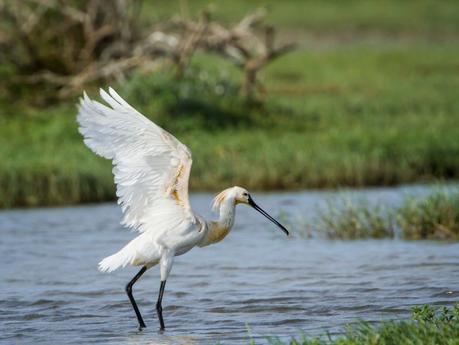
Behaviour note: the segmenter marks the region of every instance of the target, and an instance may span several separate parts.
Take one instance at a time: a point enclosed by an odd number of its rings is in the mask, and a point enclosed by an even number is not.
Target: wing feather
[[[176,221],[181,221],[177,214],[181,214],[181,218],[192,217],[188,195],[188,184],[192,161],[190,150],[173,136],[138,112],[111,88],[108,93],[101,89],[100,94],[102,98],[109,106],[90,99],[85,92],[80,102],[77,119],[80,125],[79,130],[84,138],[84,143],[95,153],[107,159],[112,160],[114,178],[116,185],[116,194],[124,214],[123,224],[143,232],[151,230],[148,224],[154,221],[158,225],[162,224],[161,217],[169,217],[174,214]]]

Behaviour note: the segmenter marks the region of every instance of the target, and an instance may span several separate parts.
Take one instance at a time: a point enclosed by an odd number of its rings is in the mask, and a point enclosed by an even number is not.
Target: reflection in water
[[[308,334],[320,334],[327,330],[332,334],[342,331],[343,325],[360,318],[376,321],[383,319],[406,317],[413,305],[424,304],[450,305],[459,300],[459,244],[452,243],[384,241],[328,241],[304,239],[293,234],[291,240],[270,229],[272,225],[249,207],[239,207],[234,231],[221,243],[210,247],[194,249],[185,256],[177,257],[164,299],[164,316],[168,328],[164,334],[159,334],[155,308],[159,277],[157,268],[148,271],[133,289],[148,327],[141,332],[136,331],[136,319],[124,291],[124,286],[136,272],[136,268],[127,268],[109,275],[97,272],[97,261],[114,252],[136,235],[120,227],[120,210],[113,204],[80,207],[33,210],[6,211],[0,213],[0,252],[2,256],[0,267],[0,342],[10,344],[216,344],[248,344],[249,334],[256,340],[274,334],[286,340],[302,331]],[[312,217],[316,207],[334,194],[323,192],[255,195],[260,204],[275,216],[280,209],[293,216]],[[382,189],[359,192],[372,200],[397,204],[406,193],[426,193],[426,188],[417,187],[409,189]],[[198,213],[208,216],[212,195],[198,194],[192,196],[192,204]]]

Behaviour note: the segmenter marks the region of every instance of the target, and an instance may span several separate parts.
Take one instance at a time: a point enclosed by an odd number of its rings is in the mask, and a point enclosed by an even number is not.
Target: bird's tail
[[[111,272],[121,267],[124,267],[132,261],[132,251],[129,250],[128,245],[121,249],[121,250],[114,254],[105,258],[99,262],[98,267],[101,272]]]

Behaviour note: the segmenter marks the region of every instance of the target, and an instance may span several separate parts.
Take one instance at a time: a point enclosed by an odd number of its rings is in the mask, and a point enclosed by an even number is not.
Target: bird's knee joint
[[[131,294],[132,292],[132,285],[129,283],[128,283],[125,288],[125,290],[127,294]]]
[[[162,305],[158,303],[156,305],[156,309],[160,314],[162,311]]]

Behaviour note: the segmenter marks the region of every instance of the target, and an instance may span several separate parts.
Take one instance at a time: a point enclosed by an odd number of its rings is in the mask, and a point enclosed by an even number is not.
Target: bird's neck
[[[221,203],[219,211],[219,218],[217,222],[219,228],[226,229],[229,231],[232,227],[234,223],[235,215],[235,202],[234,198],[230,197],[228,197]]]
[[[205,236],[199,245],[202,246],[206,246],[223,240],[229,232],[234,224],[235,212],[235,205],[234,198],[228,198],[223,201],[220,205],[219,212],[219,219],[216,221],[212,221],[207,223],[207,230]]]

